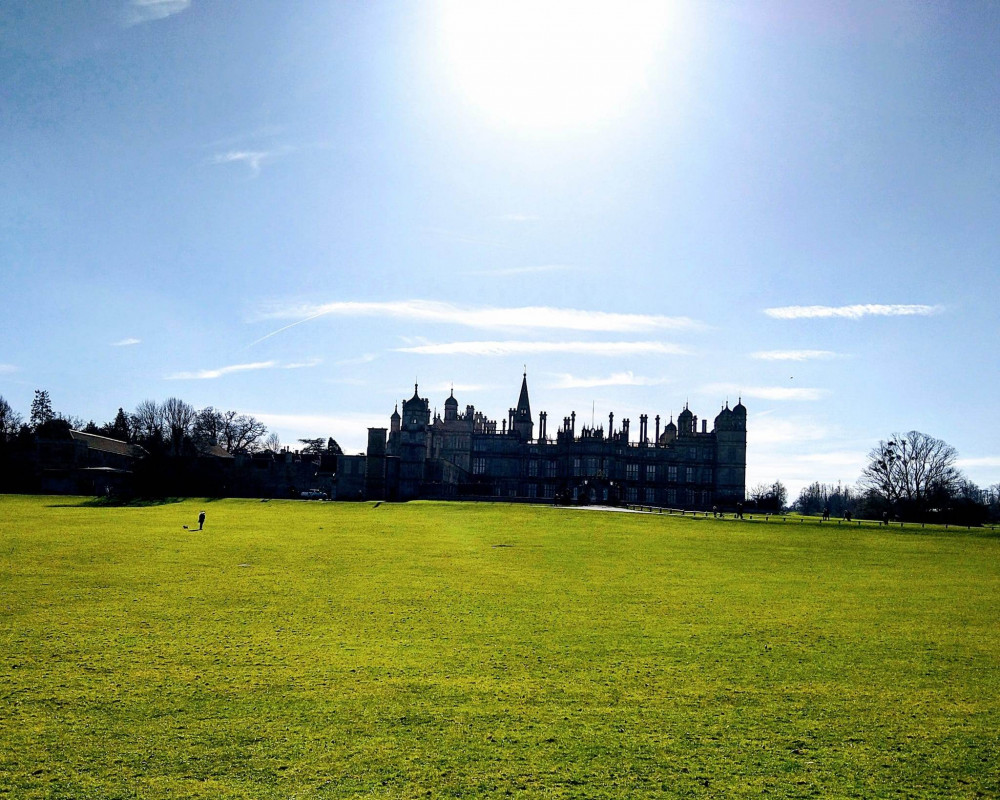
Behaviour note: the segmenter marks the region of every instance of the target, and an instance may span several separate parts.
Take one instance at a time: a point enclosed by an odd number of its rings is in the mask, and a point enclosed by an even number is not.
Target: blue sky
[[[0,10],[0,257],[4,303],[0,342],[0,394],[26,417],[34,388],[49,390],[55,410],[102,422],[150,397],[253,412],[292,445],[299,436],[332,436],[353,452],[363,448],[367,425],[386,424],[395,402],[412,394],[414,380],[439,409],[449,392],[500,420],[514,403],[526,367],[534,412],[598,420],[676,415],[685,405],[710,421],[724,403],[742,397],[749,410],[748,484],[781,479],[795,492],[811,480],[855,482],[870,448],[893,431],[922,430],[957,447],[966,473],[982,486],[1000,481],[1000,438],[995,419],[1000,241],[1000,8],[996,3],[566,3],[373,3],[150,0],[62,3],[10,0]]]

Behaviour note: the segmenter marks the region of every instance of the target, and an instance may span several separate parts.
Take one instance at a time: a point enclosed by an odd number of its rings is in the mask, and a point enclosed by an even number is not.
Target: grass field
[[[0,498],[0,798],[661,797],[1000,797],[1000,537],[963,532],[839,528],[811,523],[782,525],[505,505],[193,501],[137,508],[98,507],[78,498]],[[203,507],[208,512],[205,531],[185,531]]]

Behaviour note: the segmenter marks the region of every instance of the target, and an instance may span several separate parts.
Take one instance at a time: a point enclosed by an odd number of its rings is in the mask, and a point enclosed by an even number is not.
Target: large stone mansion
[[[525,373],[516,405],[500,425],[469,404],[461,414],[453,392],[444,402],[444,416],[431,416],[430,404],[414,386],[414,394],[392,413],[389,428],[369,428],[367,456],[346,467],[355,471],[358,487],[368,499],[407,500],[419,498],[488,498],[536,502],[633,503],[693,509],[731,506],[744,499],[746,467],[746,409],[740,401],[731,410],[727,403],[715,417],[712,431],[685,406],[674,423],[673,418],[662,428],[659,414],[651,432],[648,414],[640,415],[637,433],[626,418],[616,427],[614,413],[609,414],[607,428],[581,426],[578,431],[575,411],[550,433],[547,412],[539,412],[537,435],[531,410]],[[338,478],[349,482],[349,475],[341,474]]]

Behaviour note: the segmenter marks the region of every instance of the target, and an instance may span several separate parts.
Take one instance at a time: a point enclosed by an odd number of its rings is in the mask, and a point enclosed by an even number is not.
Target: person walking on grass
[[[203,530],[203,526],[205,521],[206,516],[205,511],[200,511],[198,518],[198,522],[199,526],[198,529],[199,531]]]

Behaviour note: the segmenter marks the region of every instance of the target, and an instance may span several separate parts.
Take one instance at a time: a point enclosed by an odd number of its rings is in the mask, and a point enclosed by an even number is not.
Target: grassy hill
[[[22,798],[659,797],[998,797],[1000,789],[1000,539],[993,535],[665,517],[510,505],[199,501],[126,508],[101,507],[79,498],[0,498],[0,797]],[[208,513],[204,532],[186,530],[202,508]]]

